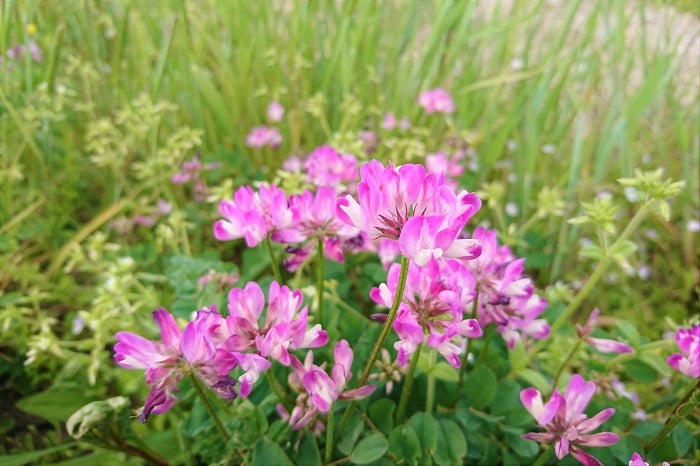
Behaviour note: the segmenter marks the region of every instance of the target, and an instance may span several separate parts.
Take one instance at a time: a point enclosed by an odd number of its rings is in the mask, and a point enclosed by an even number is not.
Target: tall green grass
[[[350,97],[360,104],[353,121],[376,126],[386,110],[421,122],[421,111],[414,102],[420,90],[440,85],[451,91],[458,105],[453,126],[475,133],[481,169],[465,178],[474,191],[485,181],[502,180],[510,173],[499,168],[499,161],[508,160],[515,178],[508,189],[508,199],[519,206],[521,221],[534,211],[536,194],[544,186],[560,188],[573,212],[578,199],[587,199],[638,167],[664,166],[669,176],[684,178],[688,186],[675,205],[681,225],[698,214],[698,135],[697,78],[686,79],[693,51],[675,37],[678,21],[669,21],[657,2],[595,1],[548,2],[408,1],[170,1],[8,1],[2,2],[0,47],[28,41],[27,23],[37,24],[36,39],[43,49],[44,61],[35,64],[25,57],[21,67],[0,75],[0,162],[2,169],[0,225],[25,239],[31,255],[44,261],[73,238],[81,227],[125,197],[137,197],[139,182],[125,177],[118,167],[108,171],[89,162],[85,136],[90,123],[135,105],[140,94],[176,105],[176,110],[159,115],[146,134],[128,148],[127,163],[154,155],[164,136],[183,126],[203,129],[203,157],[225,161],[229,176],[243,181],[260,163],[244,145],[246,132],[263,121],[266,104],[273,99],[282,101],[291,119],[282,149],[263,162],[276,167],[291,150],[307,150],[328,140],[322,124],[307,109],[315,95],[325,98],[325,116],[332,132],[347,126],[345,101]],[[556,259],[546,278],[558,279],[574,264],[577,233],[561,222],[551,225],[550,240]],[[654,13],[657,35],[649,35],[642,17]],[[677,232],[684,251],[694,251],[693,237]],[[551,143],[555,154],[545,154],[541,148]],[[518,144],[512,153],[505,148],[509,140]],[[43,200],[41,205],[27,214],[26,207]],[[523,67],[510,66],[516,58]],[[41,95],[41,82],[49,83]]]

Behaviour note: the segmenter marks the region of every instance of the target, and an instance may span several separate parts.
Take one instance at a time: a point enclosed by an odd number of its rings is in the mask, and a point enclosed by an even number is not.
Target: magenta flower
[[[265,303],[265,297],[259,285],[254,282],[249,282],[244,289],[235,288],[230,291],[228,308],[230,315],[225,319],[231,336],[226,341],[226,346],[230,351],[241,352],[254,349],[263,357],[273,359],[288,367],[291,363],[289,351],[304,348],[315,348],[325,345],[328,340],[327,333],[317,324],[308,329],[308,307],[301,308],[303,296],[300,290],[292,290],[273,281],[270,285],[268,296],[268,304],[263,325],[258,325]]]
[[[591,313],[587,322],[583,327],[578,324],[576,326],[578,335],[586,341],[599,351],[603,353],[629,353],[634,352],[634,349],[629,345],[615,340],[598,338],[588,336],[595,326],[597,322],[599,314],[599,310],[596,308]]]
[[[358,186],[358,200],[350,195],[338,198],[336,210],[338,217],[343,221],[367,233],[374,241],[383,238],[398,241],[401,254],[423,266],[430,257],[459,257],[472,258],[478,256],[480,248],[476,241],[458,238],[467,221],[480,209],[481,201],[473,194],[463,191],[457,194],[446,184],[442,175],[427,173],[423,165],[407,164],[394,168],[390,162],[386,168],[375,159],[361,166],[361,180]]]
[[[229,378],[228,373],[237,365],[234,356],[216,349],[216,329],[222,325],[223,319],[217,312],[205,310],[199,311],[195,320],[191,322],[181,331],[174,318],[167,310],[161,308],[152,314],[161,331],[161,342],[151,341],[130,332],[120,332],[116,334],[117,343],[114,348],[115,354],[114,358],[118,365],[127,369],[145,369],[146,382],[151,389],[139,418],[144,423],[150,414],[159,414],[168,411],[176,401],[177,383],[187,374],[194,373],[223,398],[230,399],[237,395],[233,389],[235,381]]]
[[[419,345],[424,343],[429,347],[436,349],[453,367],[459,367],[464,338],[478,338],[483,334],[477,319],[464,319],[464,311],[474,299],[475,284],[467,269],[459,261],[430,259],[423,267],[410,262],[405,290],[393,327],[399,337],[394,346],[397,351],[397,362],[401,365],[406,364]],[[392,306],[400,272],[400,264],[393,264],[388,273],[387,283],[372,289],[369,296],[377,303],[387,307]]]
[[[466,155],[464,151],[457,151],[454,157],[450,158],[443,152],[439,152],[432,154],[428,154],[426,157],[426,168],[429,173],[444,174],[448,184],[454,188],[458,186],[457,180],[463,175],[464,169],[462,161]]]
[[[602,447],[614,444],[619,440],[619,436],[610,432],[590,433],[615,414],[615,408],[607,408],[590,418],[583,412],[597,389],[594,382],[586,382],[580,375],[575,374],[571,378],[563,396],[556,389],[549,400],[545,405],[539,391],[533,388],[527,388],[521,391],[520,396],[521,401],[525,407],[533,416],[539,425],[545,428],[545,432],[523,434],[522,438],[547,443],[554,443],[554,447],[557,458],[561,459],[570,454],[582,464],[588,466],[603,466],[601,462],[594,457],[580,449],[579,447]]]
[[[534,293],[534,286],[530,278],[524,276],[524,259],[517,259],[507,246],[499,245],[495,231],[478,227],[472,235],[482,246],[481,254],[478,258],[464,262],[476,280],[478,295],[477,317],[482,326],[494,323],[511,349],[516,341],[527,335],[538,339],[545,338],[549,333],[549,327],[545,320],[538,318],[546,308],[546,301]]]
[[[649,466],[648,462],[644,461],[643,457],[636,452],[635,451],[632,455],[628,464],[628,466]],[[669,466],[671,465],[667,462],[663,462],[661,466]]]
[[[279,122],[283,119],[285,110],[279,102],[274,101],[270,103],[267,109],[267,117],[270,122]]]
[[[388,130],[394,129],[397,125],[397,121],[395,116],[393,113],[389,112],[390,113],[385,114],[382,120],[381,128]]]
[[[365,233],[339,220],[335,213],[336,191],[332,186],[320,186],[315,193],[307,190],[300,194],[291,196],[289,200],[289,207],[293,214],[293,222],[290,227],[276,231],[271,237],[273,241],[288,244],[298,244],[298,246],[286,248],[293,256],[284,262],[288,270],[295,271],[311,254],[311,249],[316,246],[316,240],[323,240],[325,257],[338,262],[344,262],[345,251],[355,253],[362,250],[367,250],[370,245]]]
[[[682,353],[675,353],[667,358],[667,362],[671,367],[689,377],[694,378],[700,377],[700,324],[697,324],[687,329],[683,328],[679,329],[675,334],[675,340]]]
[[[433,113],[453,113],[455,110],[455,106],[449,93],[441,88],[437,88],[425,91],[420,94],[417,100],[418,104],[425,109],[426,113],[430,114]]]
[[[262,126],[254,128],[246,138],[246,143],[249,147],[258,148],[266,147],[276,148],[280,146],[282,142],[282,137],[278,129],[273,127]]]
[[[342,192],[347,192],[349,183],[354,183],[358,175],[357,161],[354,156],[347,154],[340,154],[331,146],[326,145],[317,148],[309,154],[308,158],[304,162],[304,167],[307,173],[309,183],[315,186],[330,186],[335,188]]]
[[[299,393],[295,406],[288,420],[294,429],[299,429],[315,420],[320,413],[326,413],[331,410],[334,403],[338,400],[358,400],[371,394],[377,388],[372,385],[366,385],[350,390],[345,390],[345,385],[352,376],[351,369],[354,356],[352,350],[346,340],[341,340],[334,346],[334,358],[335,362],[330,375],[324,369],[325,365],[319,366],[313,364],[313,352],[308,352],[303,364],[296,357],[292,357],[292,366],[295,370],[289,376],[289,385]],[[277,406],[284,416],[285,412],[283,407]]]
[[[254,247],[264,240],[269,233],[289,227],[293,224],[293,213],[289,206],[285,192],[273,185],[268,186],[261,186],[257,193],[249,186],[242,186],[235,192],[233,201],[224,200],[219,203],[219,210],[224,219],[216,222],[214,226],[214,235],[217,240],[224,241],[241,238],[245,238],[248,247]]]

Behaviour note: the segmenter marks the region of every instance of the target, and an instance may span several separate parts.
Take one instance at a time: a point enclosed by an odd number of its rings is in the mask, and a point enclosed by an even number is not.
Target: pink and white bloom
[[[681,327],[675,334],[675,340],[682,353],[675,353],[667,358],[667,362],[671,367],[689,377],[694,378],[700,377],[700,323],[686,329]]]
[[[377,388],[372,385],[366,385],[350,390],[345,390],[345,386],[352,376],[351,368],[354,356],[351,348],[346,340],[341,340],[334,346],[334,359],[335,363],[329,376],[325,369],[325,364],[318,366],[313,363],[313,353],[309,351],[303,363],[296,358],[292,356],[292,366],[294,370],[289,376],[289,385],[299,393],[295,407],[289,417],[289,421],[294,429],[298,429],[314,421],[320,413],[326,413],[331,410],[334,403],[338,400],[358,400],[371,394]],[[278,410],[282,410],[285,415],[284,409],[278,406]]]
[[[223,318],[214,311],[205,310],[199,311],[194,321],[188,323],[183,332],[179,327],[173,316],[166,310],[162,308],[152,314],[161,331],[161,342],[151,341],[130,332],[120,332],[116,334],[117,343],[114,348],[116,363],[125,369],[145,369],[146,382],[151,389],[139,418],[144,423],[149,415],[163,413],[169,410],[176,400],[177,384],[186,374],[193,373],[200,378],[221,397],[227,399],[235,398],[236,394],[233,389],[235,381],[227,376],[236,365],[236,361],[232,355],[218,349],[216,340],[217,330],[223,322]]]
[[[324,246],[323,250],[326,258],[342,263],[346,252],[356,253],[362,250],[368,250],[371,245],[365,233],[354,227],[340,221],[335,214],[336,190],[330,186],[320,186],[315,193],[307,189],[303,193],[291,196],[289,200],[289,206],[293,215],[293,220],[291,225],[272,234],[271,239],[277,242],[298,246],[286,248],[293,256],[285,261],[285,265],[290,272],[295,270],[311,255],[311,251],[316,245],[318,240],[322,241]]]
[[[599,351],[603,353],[631,353],[635,350],[629,345],[616,340],[599,338],[589,336],[598,321],[599,311],[596,307],[591,313],[587,322],[583,327],[577,324],[576,327],[579,337],[585,338],[586,341]]]
[[[517,259],[507,246],[499,245],[495,231],[477,227],[472,236],[481,246],[481,255],[473,260],[463,261],[475,279],[478,296],[477,317],[482,327],[494,323],[511,349],[515,342],[525,337],[540,339],[547,337],[549,333],[549,327],[546,321],[538,318],[546,308],[546,301],[534,293],[534,285],[531,279],[524,275],[524,259]]]
[[[292,290],[273,281],[270,285],[268,293],[268,305],[262,327],[259,323],[265,303],[265,297],[259,285],[250,281],[245,288],[234,288],[229,293],[229,315],[226,319],[227,327],[231,336],[226,340],[226,345],[229,350],[239,352],[255,349],[260,356],[276,360],[288,367],[291,363],[290,350],[321,347],[329,341],[327,334],[318,323],[308,329],[308,306],[302,307],[303,296],[300,290]]]
[[[472,258],[478,255],[479,247],[475,241],[460,238],[460,234],[466,223],[481,208],[481,202],[475,194],[464,191],[456,193],[444,182],[444,175],[428,173],[422,165],[408,164],[394,168],[390,162],[386,168],[376,159],[360,167],[361,180],[358,186],[358,198],[348,195],[337,199],[336,212],[341,220],[367,233],[372,240],[383,238],[397,241],[401,254],[424,265],[429,258],[450,257]]]
[[[420,94],[417,100],[418,104],[425,109],[426,113],[430,114],[433,113],[453,113],[455,110],[455,106],[449,93],[445,90],[441,88],[436,88],[434,89],[425,91]]]
[[[278,148],[282,142],[282,137],[278,129],[273,127],[262,126],[253,128],[250,134],[246,138],[246,144],[250,147],[259,149],[265,147]]]
[[[283,119],[285,111],[281,104],[275,101],[270,103],[267,109],[267,117],[270,122],[279,122]]]
[[[590,418],[583,412],[597,389],[594,382],[586,382],[580,375],[576,374],[571,377],[564,395],[555,390],[548,402],[544,403],[540,392],[533,388],[527,388],[521,391],[520,396],[521,401],[525,407],[532,415],[540,426],[545,427],[545,432],[523,434],[522,438],[547,443],[554,443],[556,458],[561,459],[570,454],[582,464],[588,466],[603,466],[599,460],[578,447],[602,447],[614,444],[619,440],[619,436],[611,432],[591,433],[616,413],[614,408],[607,408]]]
[[[443,152],[439,152],[426,155],[426,165],[427,171],[431,173],[444,174],[448,184],[454,188],[458,186],[457,180],[464,174],[464,168],[462,160],[466,157],[466,153],[460,150],[456,152],[454,156],[450,158]]]
[[[453,367],[459,367],[464,338],[477,338],[482,336],[482,330],[476,319],[464,319],[465,311],[475,297],[475,285],[473,279],[465,267],[456,260],[440,260],[430,259],[423,267],[412,261],[409,266],[407,279],[402,301],[392,326],[400,339],[393,345],[397,351],[397,362],[401,365],[406,364],[419,345],[424,343],[429,347],[436,349]],[[389,271],[387,282],[371,290],[370,296],[376,303],[391,308],[395,295],[400,273],[400,264],[393,264]]]
[[[649,463],[645,461],[644,460],[642,456],[636,452],[634,452],[631,457],[629,461],[628,466],[649,466]],[[662,462],[662,466],[670,466],[669,462]]]
[[[262,185],[256,193],[251,186],[242,186],[234,193],[233,200],[222,200],[219,205],[219,210],[224,219],[216,222],[214,226],[214,235],[217,240],[222,241],[244,238],[248,247],[254,247],[264,240],[268,234],[292,226],[294,219],[294,215],[288,204],[285,192],[274,185]]]
[[[357,160],[353,155],[347,154],[341,154],[328,144],[317,148],[309,154],[308,158],[304,162],[304,167],[306,171],[309,183],[315,186],[331,186],[342,192],[347,192],[350,184],[355,182],[358,175]]]

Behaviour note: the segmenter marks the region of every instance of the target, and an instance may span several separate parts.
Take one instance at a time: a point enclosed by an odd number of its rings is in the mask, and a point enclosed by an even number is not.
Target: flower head
[[[278,129],[273,127],[261,126],[252,129],[251,133],[246,138],[246,144],[251,147],[256,148],[268,147],[275,148],[279,147],[282,142],[282,137]]]
[[[618,441],[619,437],[611,432],[591,433],[616,413],[614,408],[607,408],[590,418],[583,412],[596,390],[596,385],[592,382],[586,382],[580,375],[575,374],[571,378],[563,396],[556,389],[548,402],[544,403],[540,392],[533,388],[528,388],[521,391],[520,396],[521,401],[525,407],[533,416],[539,425],[545,428],[545,432],[524,434],[522,438],[548,443],[554,443],[555,453],[559,460],[570,454],[581,463],[587,466],[603,465],[594,457],[580,449],[579,447],[600,447],[612,445]]]
[[[441,88],[437,88],[425,91],[420,94],[417,101],[419,105],[423,107],[428,114],[433,113],[453,113],[455,110],[455,106],[449,93],[445,90]]]
[[[269,121],[274,122],[279,122],[283,119],[285,110],[279,102],[274,101],[270,103],[267,109],[267,117]]]
[[[422,165],[408,164],[394,168],[390,162],[386,168],[375,159],[360,168],[361,181],[358,186],[358,198],[348,195],[339,198],[337,202],[337,215],[343,221],[367,233],[372,240],[384,238],[398,242],[401,254],[424,266],[430,257],[476,257],[481,250],[475,241],[459,238],[466,223],[480,208],[481,202],[474,194],[463,191],[457,193],[445,183],[443,175],[428,173]]]
[[[700,377],[700,323],[686,329],[681,327],[675,334],[675,340],[682,353],[675,353],[666,359],[671,367],[692,378],[696,378]]]

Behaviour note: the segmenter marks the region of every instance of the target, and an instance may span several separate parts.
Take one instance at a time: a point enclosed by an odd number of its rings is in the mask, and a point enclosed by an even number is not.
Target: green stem
[[[394,319],[395,320],[400,304],[402,300],[408,273],[409,260],[402,256],[400,274],[393,303],[383,327],[363,371],[361,378],[359,379],[358,386],[362,386],[366,383],[386,339],[391,330]]]
[[[265,239],[266,248],[270,257],[272,270],[276,281],[281,285],[282,283],[281,274],[278,263],[273,251],[269,234]]]
[[[396,423],[400,424],[403,420],[415,372],[420,354],[423,344],[419,344],[411,359],[409,369],[404,379],[404,383],[396,415]]]
[[[333,436],[334,406],[332,406],[328,413],[327,421],[326,426],[326,439],[325,452],[324,459],[325,463],[330,463],[332,457],[333,447]]]
[[[367,362],[357,385],[359,387],[365,385],[386,339],[390,331],[402,300],[408,273],[409,262],[407,258],[402,255],[400,274],[395,294],[393,303],[383,327]],[[355,402],[350,402],[343,416],[337,432],[338,436],[342,434],[349,419]]]
[[[552,384],[552,389],[550,395],[555,391],[560,377],[563,371],[579,348],[582,342],[583,341],[579,338],[576,343],[563,362],[558,369],[553,379]]]
[[[541,454],[533,464],[533,466],[544,466],[548,461],[551,457],[554,451],[554,449],[550,447],[547,447]]]
[[[427,383],[426,398],[426,413],[431,416],[432,413],[435,396],[435,388],[436,380],[434,376],[431,371],[427,377],[428,385]],[[431,369],[435,366],[437,353],[435,350],[429,350],[429,368]]]
[[[485,359],[489,351],[491,342],[495,333],[495,324],[491,324],[493,325],[488,325],[485,332],[486,336],[484,348],[483,348],[475,365],[481,364]]]
[[[693,405],[697,405],[700,404],[700,379],[690,389],[678,403],[674,409],[671,415],[666,421],[662,429],[644,448],[646,453],[648,453],[658,446],[666,437],[672,429],[686,417],[694,407]]]
[[[229,436],[221,421],[217,415],[215,411],[209,401],[204,390],[200,384],[197,378],[194,374],[190,374],[193,386],[197,394],[200,398],[204,405],[206,409],[210,415],[218,430],[224,443],[228,442]]]
[[[324,294],[324,280],[325,276],[324,265],[325,261],[324,254],[324,246],[322,238],[319,237],[317,247],[317,282],[316,286],[318,310],[318,315],[319,323],[323,326],[323,316]]]
[[[594,288],[609,266],[613,261],[613,256],[608,253],[598,264],[589,279],[584,286],[550,327],[550,335],[555,334],[557,330],[570,320],[571,316],[575,313]],[[613,251],[635,231],[646,216],[649,204],[648,203],[641,206],[640,210],[636,213],[617,239],[609,249]],[[536,355],[540,353],[548,343],[550,339],[542,339],[535,344],[527,355],[524,362],[524,366],[528,365]]]
[[[264,372],[269,384],[276,396],[278,400],[287,410],[290,414],[293,404],[289,399],[286,394],[284,389],[280,383],[272,372],[272,368]]]
[[[468,362],[468,358],[470,353],[473,339],[472,338],[468,338],[466,347],[465,352],[462,358],[460,367],[459,378],[456,394],[455,401],[455,406],[459,399],[460,395],[462,389],[467,366]],[[470,318],[475,318],[478,307],[479,296],[477,291],[474,299],[470,316]]]

